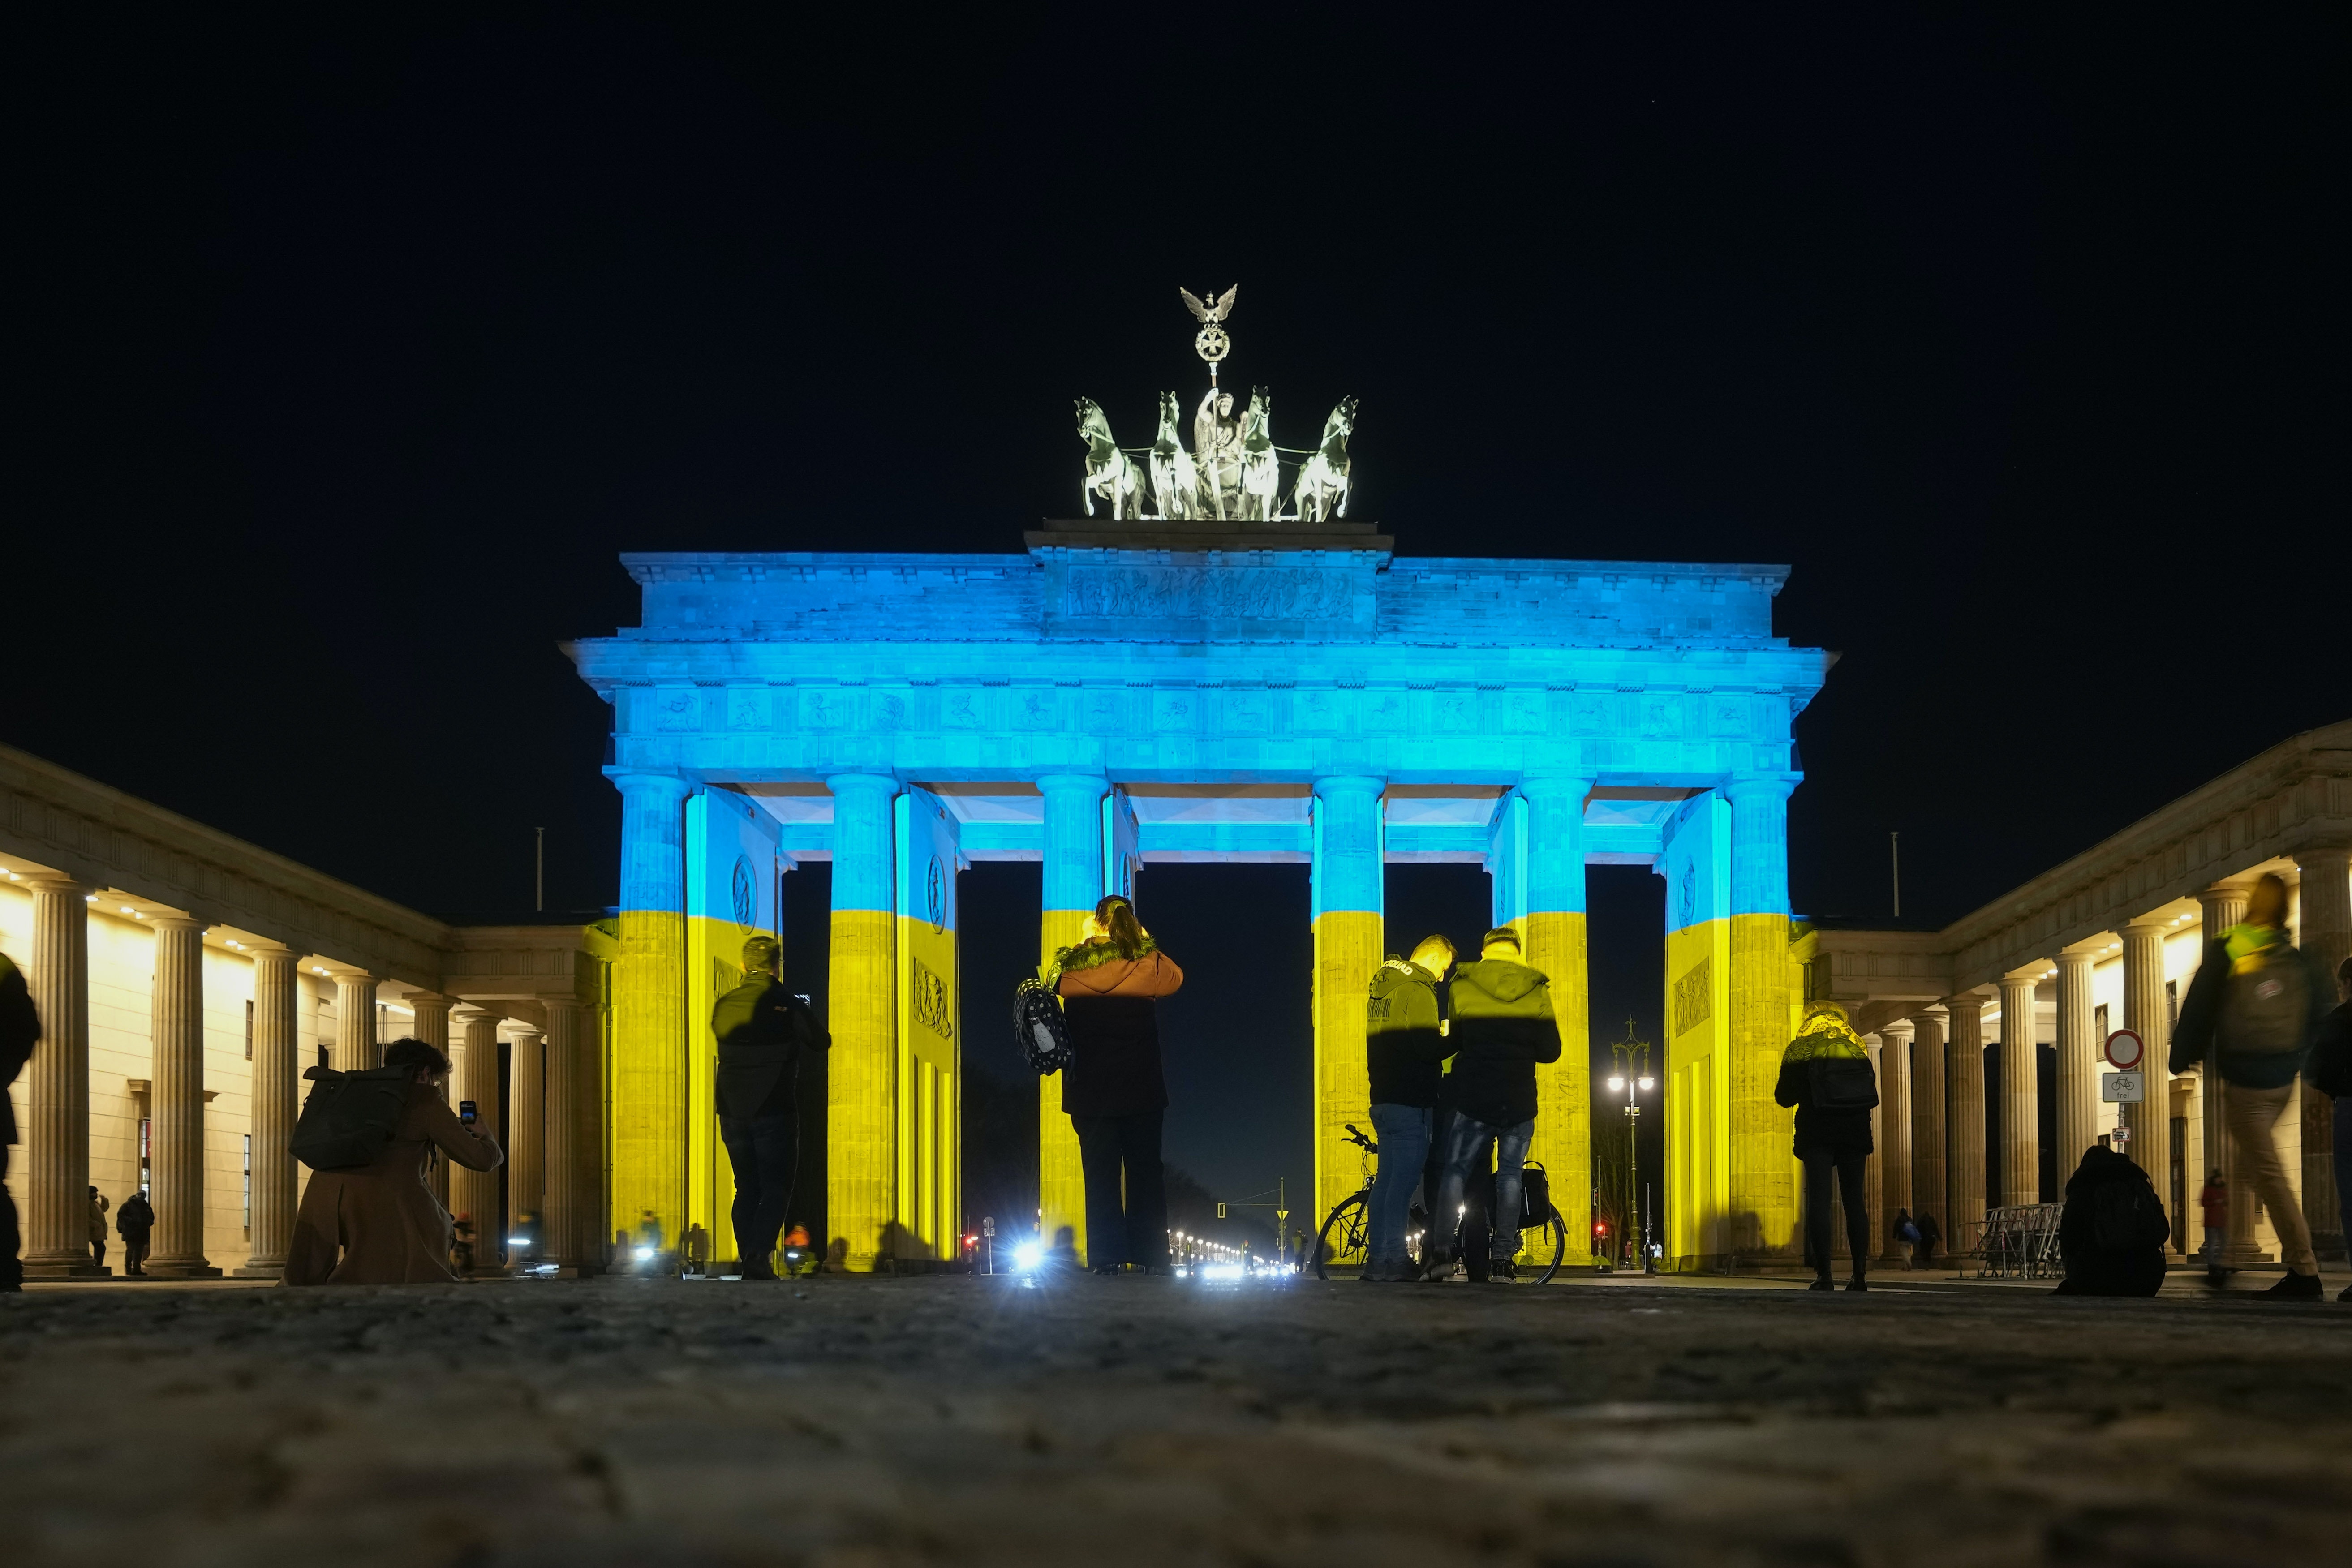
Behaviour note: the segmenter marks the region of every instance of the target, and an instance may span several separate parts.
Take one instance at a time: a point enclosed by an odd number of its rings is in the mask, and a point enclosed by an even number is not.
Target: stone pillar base
[[[98,1279],[111,1278],[110,1270],[92,1261],[86,1255],[79,1259],[26,1259],[21,1267],[25,1279]]]
[[[223,1270],[200,1260],[192,1262],[158,1264],[151,1259],[142,1267],[146,1275],[152,1278],[168,1279],[217,1279],[223,1277]]]
[[[232,1270],[228,1277],[244,1279],[282,1279],[285,1267],[281,1264],[257,1266],[249,1264]]]

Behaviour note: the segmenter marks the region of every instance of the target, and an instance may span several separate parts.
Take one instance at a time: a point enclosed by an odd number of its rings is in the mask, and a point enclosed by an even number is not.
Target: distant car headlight
[[[1042,1242],[1032,1240],[1017,1244],[1013,1250],[1013,1260],[1017,1269],[1031,1272],[1042,1267],[1046,1258],[1046,1248]]]

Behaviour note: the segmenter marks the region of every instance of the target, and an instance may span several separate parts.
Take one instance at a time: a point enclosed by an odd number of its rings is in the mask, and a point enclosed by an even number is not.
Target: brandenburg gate
[[[1591,1240],[1585,866],[1640,862],[1666,878],[1667,1255],[1686,1265],[1790,1247],[1798,1215],[1787,1116],[1769,1099],[1798,993],[1786,891],[1786,801],[1798,781],[1790,727],[1823,679],[1831,657],[1774,637],[1769,612],[1787,569],[1756,565],[1398,556],[1375,525],[1344,521],[1353,399],[1335,410],[1283,510],[1260,390],[1240,421],[1213,386],[1184,448],[1169,394],[1148,464],[1128,459],[1095,404],[1080,404],[1087,508],[1100,495],[1109,515],[1046,523],[1017,555],[761,552],[625,555],[644,598],[641,626],[569,647],[582,676],[614,709],[611,777],[625,797],[611,1093],[611,1231],[651,1211],[672,1237],[698,1223],[728,1258],[730,1179],[716,1131],[709,1014],[748,931],[772,925],[779,875],[805,859],[832,860],[827,1214],[853,1265],[952,1255],[959,1228],[959,1100],[965,1030],[1007,1026],[1009,997],[960,994],[956,870],[978,859],[1042,860],[1041,955],[1071,942],[1102,893],[1131,892],[1149,924],[1151,862],[1297,861],[1312,868],[1314,1223],[1360,1179],[1341,1124],[1366,1119],[1365,1000],[1370,971],[1421,933],[1383,931],[1383,866],[1393,861],[1480,864],[1491,874],[1494,921],[1521,928],[1529,962],[1550,976],[1566,1050],[1544,1074],[1532,1157],[1549,1167],[1573,1253]],[[1084,1225],[1077,1148],[1051,1079],[1041,1083],[1043,1231]]]

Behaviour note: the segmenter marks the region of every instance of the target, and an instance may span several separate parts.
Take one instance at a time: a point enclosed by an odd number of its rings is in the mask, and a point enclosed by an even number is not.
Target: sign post
[[[2101,1101],[2121,1105],[2144,1103],[2146,1097],[2146,1074],[2140,1069],[2145,1054],[2144,1041],[2131,1029],[2117,1029],[2110,1034],[2104,1046],[2105,1059],[2116,1070],[2101,1076]],[[2132,1130],[2119,1111],[2117,1124],[2110,1133],[2111,1142],[2119,1151],[2127,1152]]]

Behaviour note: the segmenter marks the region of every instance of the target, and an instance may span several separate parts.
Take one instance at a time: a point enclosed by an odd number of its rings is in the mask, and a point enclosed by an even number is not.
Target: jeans
[[[2294,1085],[2291,1082],[2274,1089],[2250,1089],[2230,1084],[2222,1106],[2234,1152],[2233,1177],[2249,1184],[2263,1205],[2279,1239],[2283,1259],[2294,1274],[2316,1275],[2317,1267],[2307,1225],[2279,1154],[2273,1130],[2293,1098]]]
[[[772,1257],[785,1219],[796,1176],[797,1115],[789,1111],[782,1114],[746,1118],[720,1118],[721,1135],[735,1175],[736,1192],[730,1216],[739,1256],[747,1276],[772,1271]]]
[[[1523,1166],[1532,1138],[1533,1120],[1507,1127],[1493,1126],[1457,1111],[1447,1139],[1444,1172],[1430,1226],[1444,1241],[1433,1254],[1449,1256],[1454,1252],[1453,1236],[1465,1205],[1474,1161],[1483,1175],[1488,1147],[1496,1148],[1493,1210],[1490,1215],[1489,1258],[1495,1263],[1511,1262],[1518,1251]]]
[[[1168,1265],[1167,1207],[1161,1151],[1163,1110],[1158,1109],[1122,1116],[1070,1115],[1079,1141],[1087,1228],[1087,1263],[1097,1269],[1128,1263],[1163,1269]]]
[[[1832,1271],[1832,1202],[1831,1181],[1834,1171],[1839,1195],[1843,1199],[1852,1275],[1857,1279],[1865,1275],[1871,1233],[1867,1195],[1864,1191],[1868,1155],[1858,1153],[1832,1154],[1825,1150],[1803,1157],[1804,1194],[1804,1232],[1807,1252],[1818,1278],[1829,1279]]]
[[[1433,1113],[1430,1108],[1391,1104],[1373,1104],[1370,1110],[1379,1151],[1376,1176],[1369,1197],[1370,1267],[1401,1267],[1407,1259],[1406,1241],[1412,1199],[1420,1179],[1431,1140]]]

